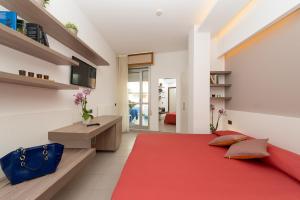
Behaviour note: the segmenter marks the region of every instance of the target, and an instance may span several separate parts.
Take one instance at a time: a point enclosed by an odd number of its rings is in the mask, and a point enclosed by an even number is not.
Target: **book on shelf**
[[[40,25],[32,23],[27,23],[26,26],[26,35],[32,39],[35,40],[40,43],[42,42],[42,35],[40,27]]]
[[[42,26],[38,25],[40,24],[31,23],[27,23],[26,26],[26,35],[32,39],[44,45],[49,47],[49,44],[48,39],[46,34],[43,30]]]
[[[217,75],[210,75],[210,84],[219,84],[219,76]]]
[[[16,12],[8,11],[0,11],[0,23],[9,27],[13,29],[14,30],[18,29],[17,28],[17,14]]]
[[[43,30],[43,28],[41,25],[40,29],[41,27],[42,37],[42,44],[43,44],[48,47],[49,47],[49,44],[48,39],[46,34]]]

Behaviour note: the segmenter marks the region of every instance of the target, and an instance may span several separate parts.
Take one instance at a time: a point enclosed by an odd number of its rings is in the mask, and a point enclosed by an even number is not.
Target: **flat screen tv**
[[[81,86],[90,88],[95,89],[96,87],[96,68],[73,56],[72,59],[79,63],[79,66],[71,66],[71,84]]]

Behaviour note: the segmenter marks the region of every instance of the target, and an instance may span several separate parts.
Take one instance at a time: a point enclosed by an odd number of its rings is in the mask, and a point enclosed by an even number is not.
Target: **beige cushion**
[[[224,135],[226,136],[221,136],[214,139],[209,143],[209,145],[216,146],[229,146],[237,142],[242,141],[247,139],[248,137],[244,135]]]
[[[235,159],[251,159],[262,158],[266,157],[270,155],[267,151],[267,145],[268,139],[249,139],[251,140],[247,140],[236,143],[231,146],[225,155],[226,158]]]

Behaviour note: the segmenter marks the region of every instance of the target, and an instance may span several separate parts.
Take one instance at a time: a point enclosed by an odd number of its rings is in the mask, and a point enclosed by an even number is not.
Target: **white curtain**
[[[128,132],[129,130],[129,116],[128,97],[127,85],[128,81],[128,57],[126,56],[119,56],[118,59],[118,95],[119,115],[123,116],[122,117],[122,131],[124,132]]]

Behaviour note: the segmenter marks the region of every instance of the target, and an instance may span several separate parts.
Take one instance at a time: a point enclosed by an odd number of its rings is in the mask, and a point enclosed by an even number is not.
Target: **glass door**
[[[130,128],[135,129],[148,129],[149,127],[149,72],[148,68],[143,68],[139,69],[130,69],[128,75],[128,92],[129,114],[129,118]]]

